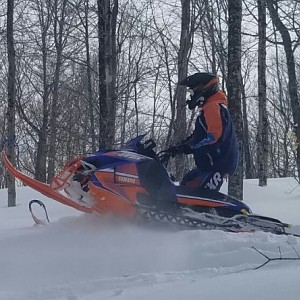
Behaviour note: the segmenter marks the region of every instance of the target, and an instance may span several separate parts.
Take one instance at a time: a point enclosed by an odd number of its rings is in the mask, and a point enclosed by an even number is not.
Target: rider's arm
[[[206,144],[212,144],[218,141],[222,134],[223,130],[223,126],[222,121],[220,104],[217,102],[211,102],[213,103],[209,103],[204,107],[203,112],[207,127],[207,138]]]
[[[212,144],[218,141],[222,134],[223,128],[222,120],[221,115],[219,103],[213,102],[212,102],[203,107],[203,112],[207,129],[207,134],[205,138],[199,141],[194,141],[190,144],[190,148],[193,150],[198,149],[206,145]]]

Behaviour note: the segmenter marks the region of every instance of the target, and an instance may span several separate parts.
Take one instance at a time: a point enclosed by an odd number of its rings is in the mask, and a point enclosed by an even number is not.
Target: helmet
[[[190,94],[191,92],[191,99],[186,101],[190,110],[193,110],[197,106],[202,106],[207,98],[219,90],[219,77],[213,74],[209,73],[196,73],[187,77],[178,84],[182,85],[186,85],[189,89]]]

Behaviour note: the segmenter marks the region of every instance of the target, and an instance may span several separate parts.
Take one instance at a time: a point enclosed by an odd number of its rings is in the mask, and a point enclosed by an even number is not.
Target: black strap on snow
[[[46,218],[48,223],[50,223],[50,222],[47,211],[45,204],[41,201],[36,199],[34,199],[29,202],[29,210],[32,216],[32,217],[36,224],[40,225],[41,224],[45,225],[45,222],[37,218],[34,214],[32,209],[32,205],[36,203],[37,204],[41,206],[39,207],[42,207],[45,213]]]

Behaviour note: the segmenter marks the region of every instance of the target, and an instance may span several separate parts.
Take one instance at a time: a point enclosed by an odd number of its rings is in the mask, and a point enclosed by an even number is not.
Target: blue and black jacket
[[[218,91],[209,97],[205,102],[199,115],[196,120],[194,131],[188,142],[192,149],[196,165],[200,170],[207,171],[218,171],[224,173],[233,174],[237,167],[239,154],[237,141],[232,120],[227,107],[227,99],[223,91]],[[200,144],[203,143],[202,147],[197,147],[197,144]]]

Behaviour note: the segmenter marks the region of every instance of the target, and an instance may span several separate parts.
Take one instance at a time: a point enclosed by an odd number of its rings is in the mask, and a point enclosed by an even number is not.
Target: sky
[[[91,300],[108,299],[115,300],[160,299],[185,300],[189,299],[272,300],[281,299],[298,300],[300,293],[299,279],[300,275],[300,238],[292,236],[280,236],[264,232],[244,233],[228,233],[217,230],[177,230],[158,225],[138,224],[111,216],[90,215],[82,213],[49,199],[27,187],[22,187],[17,189],[17,207],[7,208],[7,190],[0,190],[0,299],[6,300],[19,299],[42,300],[46,299],[65,300]],[[245,201],[255,213],[277,218],[295,225],[293,231],[300,234],[300,187],[293,177],[280,179],[269,179],[267,187],[258,187],[258,180],[245,180],[244,187]],[[33,199],[43,200],[47,208],[50,221],[49,225],[35,225],[28,210],[28,202]],[[267,259],[253,248],[271,258],[283,258],[263,265]],[[42,211],[37,205],[34,210],[39,217],[45,219]],[[221,191],[227,192],[226,182]],[[284,260],[284,258],[296,258],[294,260]]]

